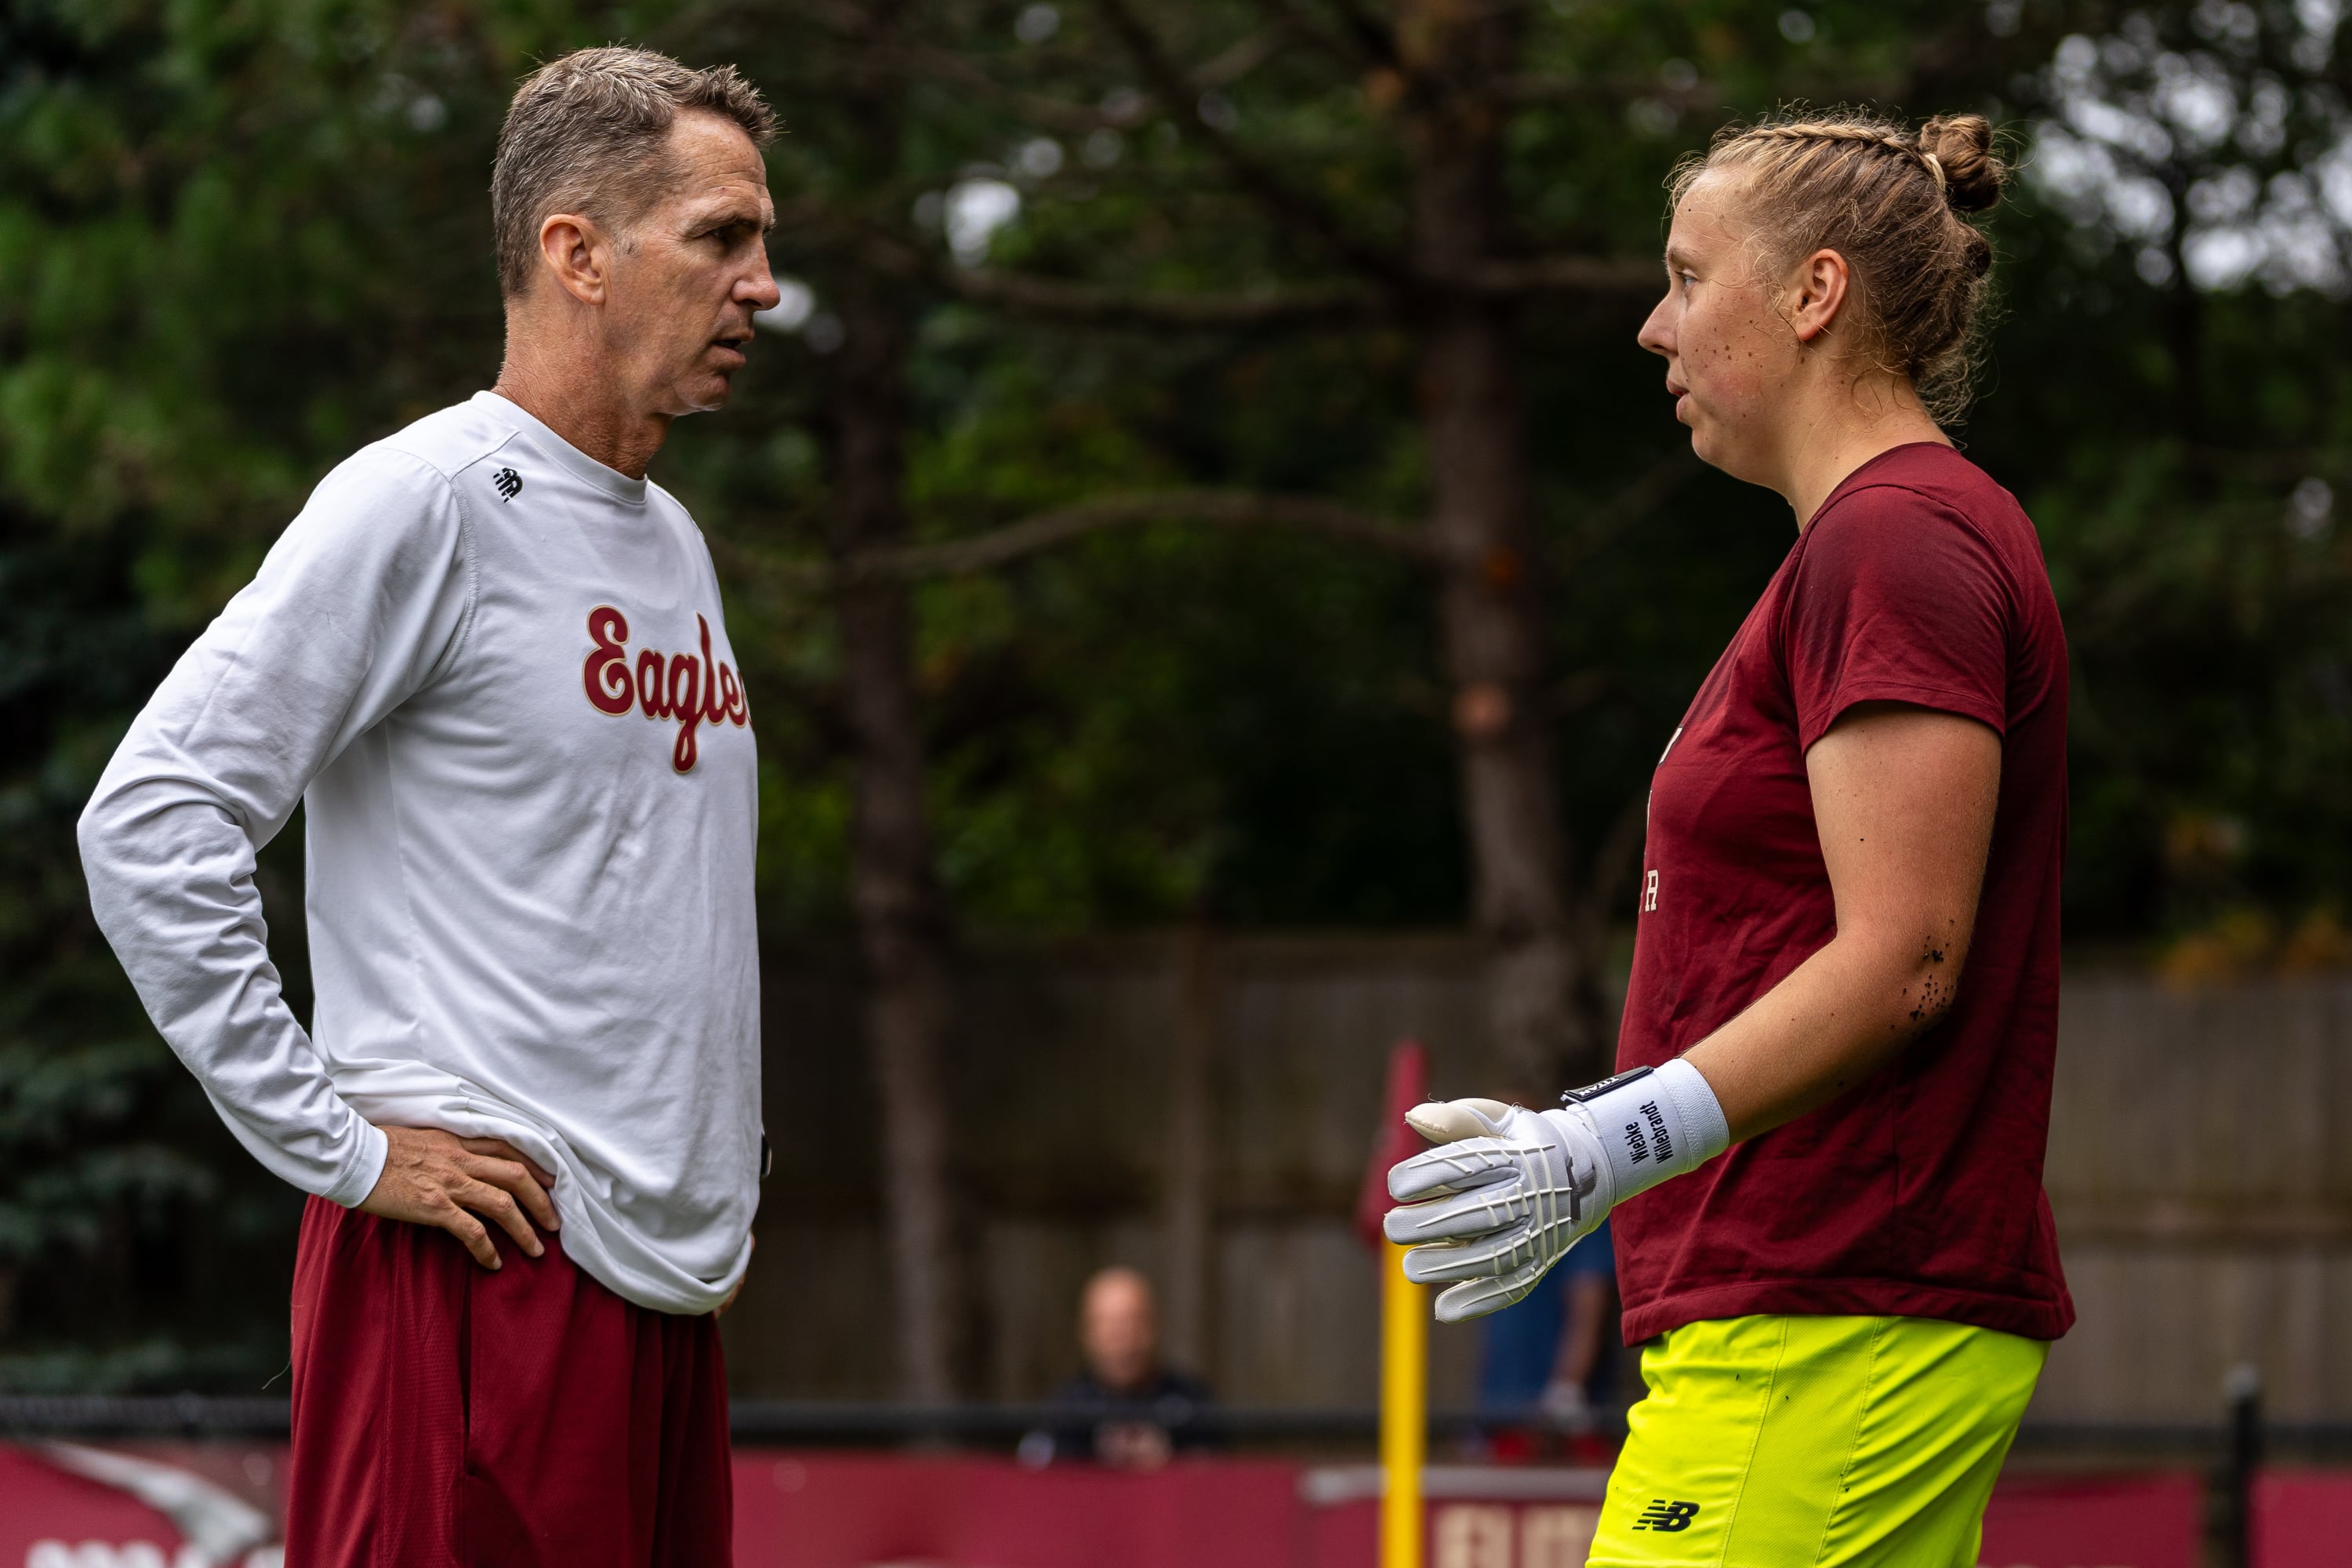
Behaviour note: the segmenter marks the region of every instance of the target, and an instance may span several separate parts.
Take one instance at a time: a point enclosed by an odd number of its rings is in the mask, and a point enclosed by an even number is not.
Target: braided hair
[[[1816,249],[1836,249],[1852,268],[1855,297],[1847,309],[1861,330],[1853,335],[1883,370],[1911,380],[1932,416],[1949,424],[1964,414],[1993,255],[1990,241],[1967,216],[1995,205],[2010,171],[1994,151],[1990,122],[1974,114],[1932,118],[1915,133],[1901,123],[1854,110],[1815,115],[1787,115],[1721,131],[1706,153],[1685,161],[1669,182],[1675,204],[1706,174],[1737,174],[1741,182],[1740,205],[1754,228],[1769,274],[1777,276]]]

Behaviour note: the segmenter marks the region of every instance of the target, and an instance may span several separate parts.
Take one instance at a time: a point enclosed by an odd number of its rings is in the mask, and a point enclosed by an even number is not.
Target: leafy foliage
[[[86,914],[70,825],[121,728],[178,648],[243,579],[315,479],[353,447],[487,383],[499,353],[485,172],[505,94],[535,58],[615,37],[742,65],[779,104],[777,263],[813,291],[806,320],[762,342],[725,416],[682,424],[661,464],[719,546],[763,747],[761,889],[771,940],[826,939],[844,922],[848,795],[829,618],[781,567],[821,554],[832,300],[885,237],[906,257],[1123,291],[1234,296],[1329,284],[1334,255],[1238,184],[1198,134],[1215,124],[1350,232],[1391,240],[1404,226],[1392,76],[1351,44],[1343,7],[1217,2],[1143,9],[1169,54],[1207,74],[1196,103],[1160,103],[1101,8],[950,0],[923,5],[906,136],[884,147],[861,118],[856,7],[302,0],[24,0],[0,12],[0,1383],[256,1381],[272,1368],[292,1202],[238,1153],[142,1016]],[[1529,7],[1506,184],[1524,250],[1643,257],[1657,245],[1663,174],[1724,119],[1803,96],[1992,111],[2037,170],[1996,222],[2006,313],[1969,447],[2037,517],[2077,660],[2071,931],[2207,972],[2340,960],[2352,857],[2352,554],[2335,501],[2351,478],[2341,276],[2319,263],[2343,122],[2333,6],[2158,5],[2122,16],[2055,5],[1556,4]],[[1205,531],[1175,522],[1114,535],[919,595],[942,874],[967,922],[1049,931],[1205,914],[1251,924],[1454,923],[1465,897],[1453,751],[1426,595],[1410,567],[1307,539]],[[1393,331],[1326,323],[1187,331],[1030,319],[957,299],[916,270],[899,279],[920,323],[910,358],[909,500],[926,540],[961,538],[1087,496],[1186,484],[1320,495],[1409,520],[1427,492],[1408,347]],[[1525,308],[1523,361],[1557,620],[1554,692],[1566,817],[1586,851],[1638,805],[1658,745],[1792,537],[1777,500],[1705,474],[1612,522],[1611,502],[1680,447],[1629,300],[1566,297]],[[299,989],[299,854],[291,834],[263,859],[283,967]],[[2166,118],[2228,103],[2218,136]]]
[[[258,1173],[150,1027],[89,916],[72,824],[127,721],[183,646],[247,576],[318,475],[356,444],[454,398],[496,364],[497,293],[489,274],[481,157],[523,46],[562,42],[522,12],[487,28],[390,4],[183,5],[32,0],[0,11],[0,585],[11,607],[0,644],[0,1384],[139,1386],[189,1378],[257,1384],[283,1361],[280,1311],[297,1197]],[[293,997],[305,994],[298,832],[266,853],[259,878]]]

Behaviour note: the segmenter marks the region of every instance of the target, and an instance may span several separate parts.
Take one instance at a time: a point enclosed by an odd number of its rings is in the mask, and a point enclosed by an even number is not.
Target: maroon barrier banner
[[[87,1541],[101,1542],[117,1550],[142,1543],[155,1552],[157,1563],[168,1563],[183,1541],[169,1517],[113,1487],[64,1471],[26,1453],[0,1448],[0,1564],[14,1568],[31,1563],[49,1568],[41,1559],[59,1556],[70,1546]],[[79,1568],[68,1560],[56,1568]]]
[[[1432,1568],[1583,1568],[1607,1483],[1606,1470],[1521,1467],[1431,1466],[1423,1473],[1427,1530],[1424,1561]],[[1300,1568],[1372,1568],[1378,1560],[1380,1471],[1372,1466],[1311,1468],[1301,1475],[1299,1491],[1311,1522]]]
[[[2271,1471],[2257,1477],[2253,1491],[2249,1568],[2337,1568],[2352,1559],[2352,1473],[2316,1471]]]
[[[283,1448],[230,1444],[173,1444],[97,1447],[77,1445],[0,1446],[0,1568],[282,1568],[276,1489],[282,1474]]]
[[[743,1568],[865,1568],[915,1561],[940,1568],[1370,1568],[1375,1559],[1377,1473],[1369,1467],[1307,1467],[1282,1460],[1183,1462],[1148,1475],[1067,1468],[1032,1471],[1008,1460],[739,1449],[735,1460],[737,1563]],[[275,1521],[284,1449],[252,1445],[0,1446],[0,1568],[279,1568]],[[2011,1477],[1998,1489],[1985,1523],[1983,1568],[2197,1568],[2203,1499],[2197,1476],[2164,1474],[2103,1478]],[[1435,1467],[1430,1472],[1429,1568],[1581,1568],[1606,1477],[1601,1470]],[[2352,1473],[2266,1474],[2257,1486],[2254,1568],[2314,1568],[2352,1561]]]
[[[1979,1557],[1985,1568],[2197,1568],[2202,1560],[2202,1479],[2190,1473],[2095,1478],[2015,1476],[2001,1480],[1988,1510]]]
[[[1297,1465],[1282,1462],[1186,1462],[1145,1475],[1069,1468],[1026,1469],[1010,1461],[747,1452],[739,1448],[735,1463],[737,1568],[868,1568],[872,1564],[916,1563],[950,1568],[1297,1568],[1301,1523]]]

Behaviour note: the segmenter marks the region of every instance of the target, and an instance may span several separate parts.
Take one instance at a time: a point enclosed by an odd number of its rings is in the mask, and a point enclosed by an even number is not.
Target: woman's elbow
[[[1928,971],[1904,986],[1900,994],[1897,1032],[1906,1037],[1916,1036],[1934,1028],[1947,1017],[1958,1002],[1958,977]]]
[[[1958,1001],[1969,934],[1968,925],[1957,919],[1947,921],[1944,932],[1925,934],[1905,955],[1906,973],[1898,990],[1897,1031],[1907,1037],[1925,1033],[1938,1025],[1953,1009]]]

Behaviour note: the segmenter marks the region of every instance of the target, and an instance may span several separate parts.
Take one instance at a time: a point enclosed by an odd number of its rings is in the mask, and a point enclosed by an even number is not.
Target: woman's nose
[[[1663,301],[1653,311],[1637,335],[1637,344],[1651,352],[1671,358],[1673,352],[1673,333],[1666,302]]]

